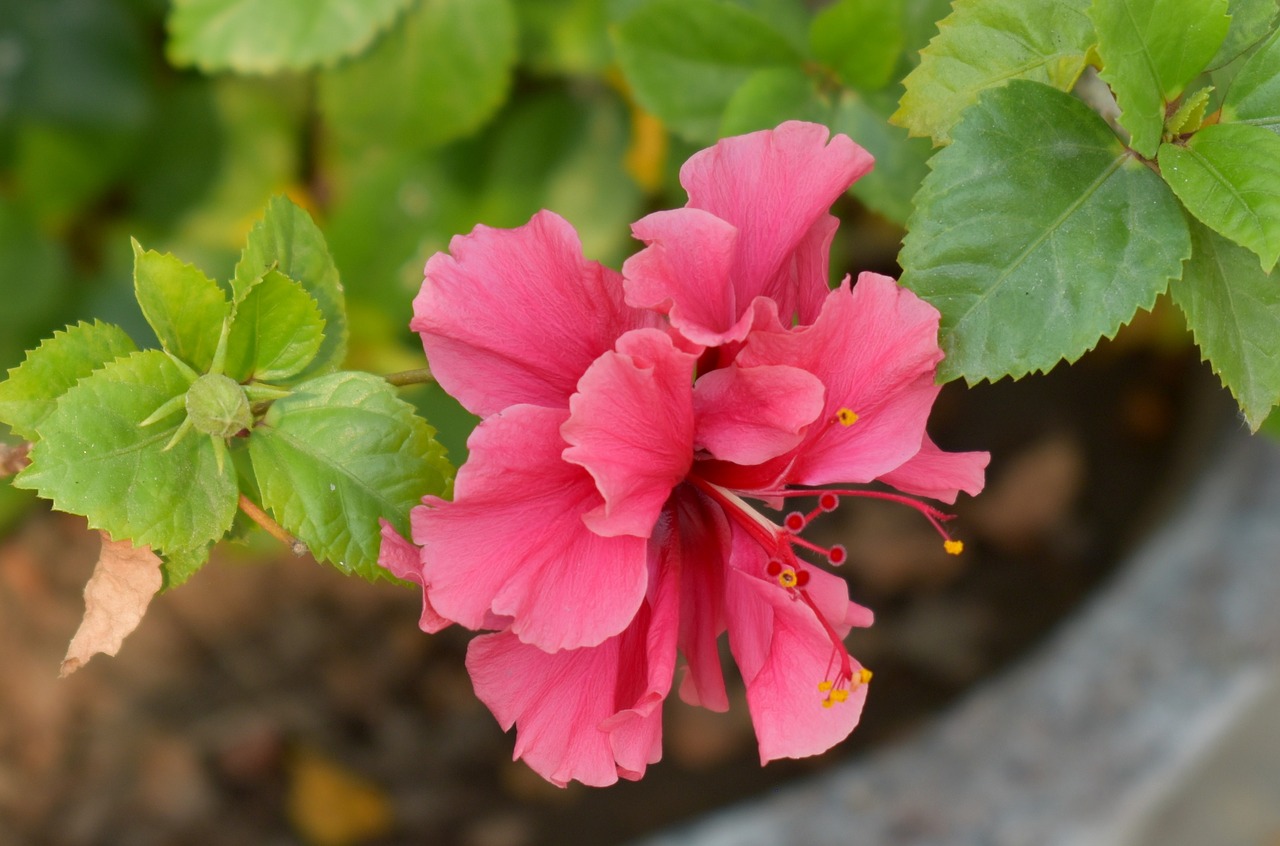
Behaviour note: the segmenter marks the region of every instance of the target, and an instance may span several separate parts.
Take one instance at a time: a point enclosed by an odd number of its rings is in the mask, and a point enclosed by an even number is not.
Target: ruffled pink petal
[[[422,546],[423,575],[432,607],[441,615],[472,629],[483,626],[492,614],[511,618],[511,631],[522,640],[547,651],[595,645],[623,630],[632,621],[646,590],[646,541],[636,537],[603,538],[586,528],[581,517],[601,504],[591,475],[560,458],[565,445],[558,432],[569,412],[520,404],[487,419],[473,433],[468,442],[470,457],[457,474],[453,502],[431,497],[411,513],[413,540]]]
[[[436,612],[430,601],[422,573],[422,566],[419,548],[400,535],[388,521],[380,518],[379,522],[382,540],[380,548],[378,563],[398,578],[423,586],[423,607],[420,619],[420,628],[427,633],[436,633],[453,623]]]
[[[934,382],[936,365],[943,355],[937,343],[938,311],[888,277],[864,272],[851,292],[847,281],[828,295],[814,325],[782,333],[754,332],[737,359],[741,366],[790,365],[812,373],[827,387],[824,410],[794,453],[779,484],[867,483],[898,467],[919,451],[928,414],[939,389]],[[836,419],[844,408],[858,416],[852,425],[844,426]]]
[[[678,551],[681,578],[679,647],[686,663],[686,670],[680,686],[680,696],[685,702],[715,711],[726,711],[729,705],[719,654],[718,638],[725,629],[724,600],[724,582],[731,541],[728,519],[720,507],[689,486],[680,486],[675,492],[652,542]]]
[[[654,594],[643,606],[630,626],[621,634],[593,647],[548,653],[526,644],[508,632],[475,638],[468,649],[467,664],[478,697],[490,708],[504,729],[518,727],[515,754],[545,778],[561,787],[573,779],[594,786],[607,786],[621,778],[639,779],[647,766],[661,758],[661,705],[671,688],[676,647],[678,573],[668,566],[660,566]]]
[[[738,231],[738,248],[733,272],[740,307],[744,309],[756,295],[776,299],[784,316],[794,312],[804,296],[827,289],[827,254],[814,248],[827,245],[835,228],[827,210],[853,182],[872,168],[873,157],[843,134],[830,137],[825,125],[792,121],[770,130],[725,139],[691,157],[681,169],[681,182],[689,194],[688,207],[702,209],[733,225]]]
[[[817,377],[803,370],[788,366],[739,367],[732,365],[704,374],[694,385],[693,404],[696,421],[695,445],[719,459],[744,464],[757,464],[789,451],[800,443],[806,429],[823,410],[825,389]]]
[[[714,216],[698,209],[683,208],[652,213],[632,225],[633,236],[650,245],[626,260],[622,266],[627,302],[635,307],[653,309],[667,315],[673,327],[691,341],[710,347],[744,338],[750,327],[744,313],[748,302],[739,302],[732,275],[737,233],[733,226]]]
[[[628,535],[648,537],[673,487],[685,477],[692,462],[694,424],[691,385],[696,356],[676,349],[668,336],[655,328],[632,331],[619,339],[616,352],[605,353],[588,368],[570,402],[571,414],[559,432],[570,446],[563,453],[564,460],[587,469],[605,502],[582,518],[593,532],[606,536]]]
[[[859,721],[867,690],[865,683],[854,686],[846,701],[823,707],[824,694],[818,684],[829,678],[834,658],[833,643],[811,608],[771,582],[751,576],[735,568],[729,571],[726,594],[730,645],[746,684],[748,705],[757,737],[761,763],[780,758],[799,758],[822,753],[847,737]],[[853,672],[856,678],[860,666],[853,661]]]
[[[952,453],[941,450],[926,435],[918,453],[896,469],[882,475],[879,480],[906,493],[937,499],[949,503],[954,503],[960,490],[972,496],[980,493],[985,483],[985,471],[990,459],[990,452],[970,452]]]
[[[581,374],[598,355],[613,348],[616,338],[629,329],[656,325],[656,316],[630,308],[625,303],[619,274],[583,257],[580,241],[572,226],[552,212],[541,211],[522,227],[507,230],[478,226],[469,235],[452,238],[449,254],[439,252],[427,261],[423,286],[413,303],[414,315],[409,327],[420,334],[435,379],[470,411],[484,418],[512,404],[525,403],[557,408],[565,408]]]

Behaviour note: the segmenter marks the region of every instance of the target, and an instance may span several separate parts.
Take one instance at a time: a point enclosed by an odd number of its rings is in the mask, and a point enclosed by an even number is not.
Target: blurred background
[[[459,844],[483,846],[621,842],[751,796],[908,734],[962,694],[1034,646],[1080,603],[1167,508],[1206,435],[1204,420],[1230,418],[1230,405],[1200,365],[1177,320],[1160,307],[1073,366],[1017,383],[945,388],[930,429],[944,449],[992,451],[989,492],[956,508],[965,556],[945,556],[932,529],[913,512],[854,502],[814,528],[848,547],[852,596],[877,611],[877,625],[851,639],[851,651],[877,674],[863,724],[846,744],[821,759],[760,766],[740,688],[726,716],[668,704],[665,757],[639,784],[556,790],[509,757],[512,744],[473,695],[463,666],[464,632],[425,636],[417,628],[420,596],[389,585],[367,585],[260,543],[222,547],[187,586],[159,597],[120,653],[59,682],[56,669],[83,610],[81,592],[97,553],[81,519],[50,513],[24,492],[0,488],[0,842],[66,844]],[[683,204],[678,165],[717,136],[771,126],[788,117],[823,120],[876,153],[878,169],[838,203],[832,276],[868,269],[893,274],[904,222],[931,148],[888,124],[904,76],[950,6],[945,0],[898,0],[881,4],[714,0],[747,16],[744,55],[651,51],[645,38],[672,0],[386,0],[363,36],[327,53],[310,53],[262,25],[262,43],[240,52],[220,39],[240,15],[287,15],[304,1],[0,0],[0,366],[10,367],[51,331],[82,318],[116,322],[145,344],[149,332],[133,300],[130,237],[227,279],[248,231],[272,195],[286,193],[321,224],[342,275],[352,321],[350,367],[385,373],[422,365],[421,347],[406,327],[426,257],[475,225],[516,226],[549,207],[576,225],[588,256],[616,267],[635,247],[628,225],[649,211]],[[814,20],[837,6],[881,16],[847,64],[809,34]],[[473,421],[438,390],[408,392],[460,464]]]

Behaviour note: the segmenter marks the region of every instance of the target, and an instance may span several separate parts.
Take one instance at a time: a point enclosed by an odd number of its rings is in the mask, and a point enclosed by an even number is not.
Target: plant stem
[[[425,384],[435,381],[428,368],[420,368],[386,375],[383,378],[392,385],[396,387],[401,387],[418,384]]]
[[[263,510],[241,493],[238,500],[239,508],[251,519],[273,537],[287,546],[294,555],[301,556],[307,552],[306,545],[291,535]]]

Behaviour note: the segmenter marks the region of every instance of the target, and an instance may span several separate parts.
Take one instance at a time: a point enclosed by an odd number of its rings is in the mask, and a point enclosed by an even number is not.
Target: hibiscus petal
[[[618,273],[583,257],[579,238],[571,225],[551,212],[541,211],[522,227],[507,230],[478,226],[469,235],[452,238],[449,254],[437,253],[427,261],[422,289],[415,299],[411,329],[420,333],[433,375],[446,390],[472,412],[484,418],[512,404],[525,403],[557,408],[565,408],[580,376],[595,358],[613,347],[615,339],[628,329],[656,325],[656,316],[626,306]]]
[[[817,377],[803,370],[788,366],[737,367],[731,366],[706,373],[694,384],[693,405],[696,419],[695,442],[697,447],[708,451],[716,458],[741,464],[757,464],[792,450],[801,442],[806,428],[823,410],[825,389]]]
[[[387,520],[379,518],[382,539],[379,555],[378,563],[398,578],[423,586],[423,608],[420,619],[420,628],[427,633],[436,633],[453,623],[436,612],[430,601],[422,573],[422,566],[419,548],[399,534]]]
[[[634,537],[605,538],[588,530],[581,518],[600,504],[600,497],[589,474],[560,458],[565,445],[558,432],[569,412],[521,404],[489,418],[476,428],[468,442],[471,457],[458,472],[452,503],[429,496],[411,515],[414,541],[422,546],[423,574],[432,606],[443,616],[472,629],[483,626],[492,614],[511,617],[511,630],[524,641],[548,651],[594,645],[622,631],[630,623],[643,599],[647,580],[645,539]]]
[[[467,664],[478,697],[488,705],[503,728],[518,727],[514,758],[523,758],[536,772],[561,787],[574,779],[593,786],[607,786],[622,778],[639,779],[647,766],[661,758],[661,705],[670,689],[674,667],[677,624],[678,571],[663,565],[654,594],[623,633],[594,647],[548,653],[524,643],[508,632],[475,638],[468,649]]]
[[[725,139],[691,157],[681,169],[680,178],[689,195],[688,207],[705,210],[732,225],[739,232],[733,274],[739,309],[744,311],[756,295],[776,299],[784,316],[794,312],[804,296],[827,288],[827,267],[825,249],[835,228],[827,210],[854,181],[871,169],[874,158],[845,135],[829,136],[829,129],[819,124],[791,121],[773,129]]]
[[[906,493],[937,499],[949,503],[954,503],[959,491],[975,496],[983,489],[985,482],[985,469],[991,459],[988,452],[969,452],[953,453],[942,451],[926,435],[918,453],[897,468],[881,476],[880,480]]]
[[[781,483],[791,484],[866,483],[900,466],[920,450],[926,420],[939,388],[934,382],[936,365],[943,355],[937,343],[938,311],[888,277],[864,272],[851,292],[847,281],[828,295],[814,325],[780,333],[758,332],[752,335],[737,360],[743,366],[787,364],[814,374],[826,387],[825,409],[797,449]],[[843,409],[855,413],[857,420],[847,427],[836,421]]]
[[[694,428],[691,386],[695,355],[676,349],[670,337],[654,328],[631,331],[618,340],[617,352],[605,353],[588,368],[570,402],[571,415],[559,432],[570,446],[562,453],[565,461],[584,467],[594,479],[605,504],[585,514],[584,520],[594,533],[606,536],[629,535],[648,537],[673,487],[686,476],[692,462]]]
[[[728,519],[721,508],[690,486],[682,486],[675,491],[663,521],[651,542],[677,551],[680,564],[680,620],[679,647],[687,666],[680,688],[680,696],[685,702],[715,711],[726,711],[729,706],[717,644],[719,636],[725,629],[724,596],[724,581],[731,541]]]

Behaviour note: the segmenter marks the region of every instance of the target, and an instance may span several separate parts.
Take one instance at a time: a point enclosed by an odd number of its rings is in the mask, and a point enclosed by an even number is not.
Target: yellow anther
[[[822,700],[821,705],[825,708],[831,708],[833,704],[833,700],[829,698]]]
[[[833,682],[824,680],[818,684],[818,690],[821,692],[826,692],[831,690],[833,686]]]
[[[791,588],[795,586],[797,582],[797,576],[794,570],[790,568],[786,568],[779,573],[777,577],[779,584],[785,588]]]
[[[959,555],[963,552],[964,546],[963,542],[958,540],[946,540],[944,543],[944,548],[947,553],[951,555]]]
[[[843,426],[847,427],[853,425],[860,417],[850,409],[846,408],[840,408],[836,415],[837,421]]]
[[[830,697],[832,701],[839,702],[843,702],[847,700],[849,691],[845,689],[837,689],[832,691],[831,692]]]
[[[870,681],[874,675],[869,669],[863,668],[859,672],[859,678],[858,680],[860,684],[864,684]]]

